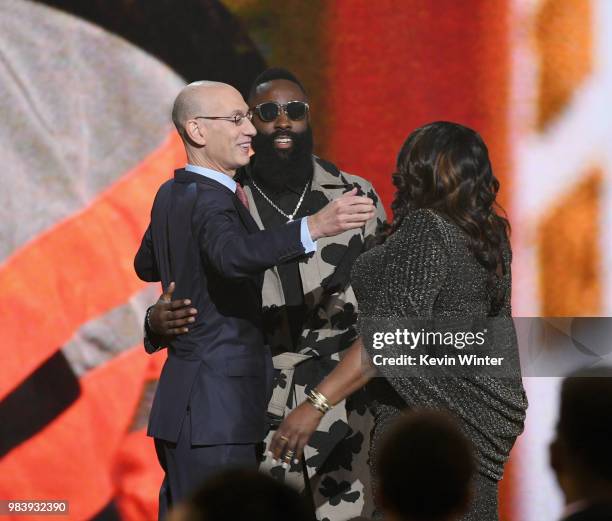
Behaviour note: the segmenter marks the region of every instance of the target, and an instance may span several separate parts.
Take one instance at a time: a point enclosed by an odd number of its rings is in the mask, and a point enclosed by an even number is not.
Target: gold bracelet
[[[332,408],[328,400],[323,394],[313,389],[307,394],[308,401],[320,412],[324,415]]]

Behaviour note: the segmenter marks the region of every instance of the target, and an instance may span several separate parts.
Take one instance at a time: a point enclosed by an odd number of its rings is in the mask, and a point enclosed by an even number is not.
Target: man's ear
[[[189,119],[186,123],[184,128],[187,139],[192,143],[199,146],[205,146],[207,138],[207,129],[205,125],[201,123],[198,119]]]

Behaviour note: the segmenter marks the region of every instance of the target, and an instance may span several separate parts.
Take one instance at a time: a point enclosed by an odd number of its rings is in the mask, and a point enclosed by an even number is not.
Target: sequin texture
[[[358,324],[378,318],[401,317],[445,318],[470,317],[486,318],[489,314],[491,298],[487,286],[487,273],[469,249],[466,235],[458,226],[431,210],[420,209],[410,212],[396,232],[383,244],[361,255],[353,266],[352,284],[358,300],[360,312]],[[375,378],[370,386],[376,423],[372,434],[371,451],[373,483],[376,487],[376,456],[378,444],[386,426],[404,409],[423,407],[448,410],[457,417],[463,430],[474,443],[479,469],[475,482],[476,494],[470,510],[463,520],[497,520],[497,481],[503,476],[503,469],[516,438],[523,430],[527,401],[520,377],[502,379],[475,372],[467,376],[438,378],[406,377]],[[505,296],[500,315],[510,320],[511,254],[507,247],[504,252],[505,275],[498,282]],[[516,336],[507,335],[505,349],[516,350]],[[369,354],[374,353],[372,346],[364,342]],[[384,376],[385,367],[379,367]]]

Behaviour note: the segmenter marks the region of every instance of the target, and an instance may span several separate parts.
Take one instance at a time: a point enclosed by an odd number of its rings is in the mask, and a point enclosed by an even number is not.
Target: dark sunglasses
[[[282,110],[290,120],[297,121],[304,119],[308,113],[309,107],[308,103],[301,101],[289,101],[288,103],[282,104],[275,102],[265,102],[255,106],[253,110],[263,122],[270,122],[276,120],[279,116]]]

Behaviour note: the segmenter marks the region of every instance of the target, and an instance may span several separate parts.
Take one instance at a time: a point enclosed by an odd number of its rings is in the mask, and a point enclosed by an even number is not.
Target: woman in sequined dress
[[[511,254],[508,237],[509,223],[497,211],[496,199],[499,183],[492,171],[486,146],[479,135],[471,129],[450,122],[435,122],[411,132],[399,153],[393,182],[397,190],[392,206],[394,218],[379,245],[360,256],[353,267],[352,283],[359,305],[359,324],[375,322],[377,318],[455,320],[463,318],[507,320],[510,324]],[[474,483],[474,498],[468,512],[461,518],[465,521],[496,521],[498,517],[498,484],[511,448],[522,431],[527,402],[518,371],[512,378],[500,378],[478,371],[454,377],[399,376],[384,365],[376,368],[385,378],[371,378],[376,372],[371,364],[364,370],[363,359],[369,360],[377,351],[360,336],[335,369],[315,390],[332,406],[369,382],[375,421],[371,442],[371,454],[373,487],[376,492],[376,456],[382,434],[390,423],[405,409],[423,407],[448,410],[455,415],[474,444],[479,470]],[[286,417],[269,446],[276,458],[298,457],[322,417],[321,411],[306,401]],[[512,330],[501,336],[500,352],[516,354],[516,336]]]

